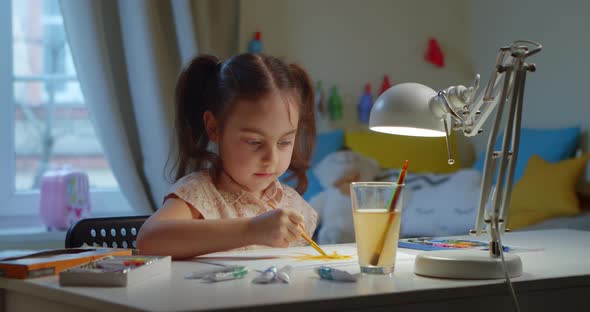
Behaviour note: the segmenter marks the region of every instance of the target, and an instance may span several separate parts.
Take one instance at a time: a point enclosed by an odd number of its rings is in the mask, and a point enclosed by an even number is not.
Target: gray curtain
[[[126,1],[61,0],[61,6],[69,42],[82,90],[107,158],[122,191],[136,213],[150,213],[159,206],[169,187],[164,170],[173,137],[173,95],[175,81],[182,64],[198,53],[212,53],[224,58],[236,53],[238,31],[237,27],[238,9],[237,0],[216,1],[212,0]]]

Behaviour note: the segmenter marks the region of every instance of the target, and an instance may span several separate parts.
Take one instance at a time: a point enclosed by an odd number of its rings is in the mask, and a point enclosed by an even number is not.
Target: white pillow
[[[407,174],[405,181],[406,189],[404,189],[400,237],[465,235],[474,227],[480,191],[481,175],[479,171],[474,169],[463,169],[454,173],[448,174]],[[318,243],[323,244],[346,243],[354,242],[354,230],[350,197],[342,194],[337,189],[331,188],[314,197],[310,202],[311,206],[317,209],[320,216],[321,226],[318,235]],[[387,170],[377,177],[382,181],[397,181],[399,170]]]
[[[360,181],[373,181],[375,176],[382,171],[377,161],[350,150],[344,150],[331,153],[322,159],[320,163],[313,168],[313,172],[320,182],[324,190],[310,199],[310,204],[318,213],[320,217],[321,227],[318,233],[318,243],[322,244],[345,243],[351,243],[355,241],[350,196],[341,193],[338,189],[334,187],[334,182],[349,173],[358,172]]]
[[[321,228],[318,233],[318,244],[355,243],[354,229],[352,217],[352,210],[350,197],[341,193],[337,188],[330,188],[313,197],[310,201],[310,205],[316,209],[320,217]]]
[[[477,170],[468,168],[449,174],[408,174],[405,180],[406,191],[402,213],[400,236],[405,237],[432,236],[442,236],[468,234],[469,230],[474,227],[479,199],[481,178],[481,173]],[[397,173],[389,176],[383,180],[397,181]]]
[[[330,153],[325,157],[313,168],[313,172],[324,189],[328,189],[333,187],[333,183],[347,173],[354,171],[358,171],[360,174],[360,181],[373,181],[375,176],[381,171],[381,169],[377,161],[372,158],[367,157],[350,150],[343,150]]]

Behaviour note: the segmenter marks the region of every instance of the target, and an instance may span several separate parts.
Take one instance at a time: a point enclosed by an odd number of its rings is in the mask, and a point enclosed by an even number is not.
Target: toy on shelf
[[[253,39],[249,41],[248,46],[248,52],[251,53],[258,54],[262,52],[263,45],[261,39],[261,34],[258,30],[255,34]]]
[[[425,58],[429,63],[433,64],[438,67],[444,67],[444,56],[442,50],[439,45],[439,44],[436,39],[432,38],[430,38],[427,51],[425,57]]]
[[[325,98],[321,80],[318,80],[315,87],[314,92],[314,99],[315,105],[316,115],[318,119],[322,119],[326,117]]]
[[[322,81],[320,79],[316,84],[314,90],[314,94],[316,125],[316,129],[318,133],[327,132],[331,130],[329,122],[329,115],[327,110],[325,96],[322,85]]]
[[[338,92],[338,88],[336,86],[332,86],[328,102],[328,108],[330,115],[330,119],[334,121],[343,119],[342,118],[342,101],[340,96]]]
[[[360,123],[368,123],[371,110],[373,104],[373,100],[371,92],[371,88],[370,84],[367,83],[365,86],[365,90],[361,97],[360,98],[357,109],[358,115],[358,119]]]
[[[388,75],[384,75],[384,76],[381,87],[380,91],[378,95],[379,96],[391,87],[391,82],[390,84],[389,76]]]

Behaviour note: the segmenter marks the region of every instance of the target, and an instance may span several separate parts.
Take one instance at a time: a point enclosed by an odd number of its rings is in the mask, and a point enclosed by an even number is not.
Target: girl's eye
[[[260,141],[252,140],[246,140],[246,142],[248,145],[257,146],[261,144],[261,142]]]
[[[281,141],[277,143],[281,146],[288,146],[292,144],[292,141]]]

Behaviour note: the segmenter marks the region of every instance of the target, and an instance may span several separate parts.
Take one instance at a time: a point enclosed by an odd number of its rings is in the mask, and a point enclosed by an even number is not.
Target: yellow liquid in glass
[[[389,227],[380,257],[377,266],[392,267],[394,266],[399,235],[401,213],[396,211],[390,212],[385,209],[363,209],[353,211],[353,217],[356,240],[358,257],[360,266],[371,266],[370,262],[385,231],[391,214],[393,217],[392,223]]]

